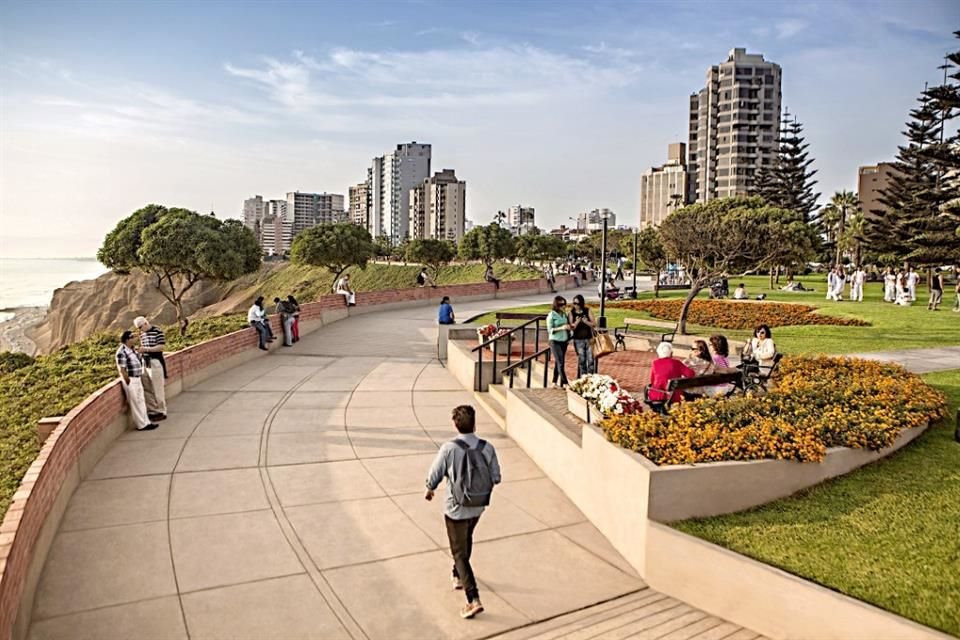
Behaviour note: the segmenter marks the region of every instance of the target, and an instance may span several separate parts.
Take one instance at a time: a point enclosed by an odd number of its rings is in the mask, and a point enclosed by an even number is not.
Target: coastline
[[[27,330],[43,321],[47,313],[47,307],[41,306],[10,307],[1,311],[15,314],[12,319],[0,322],[0,351],[7,351],[22,352],[32,356],[36,354],[37,345],[26,334]]]

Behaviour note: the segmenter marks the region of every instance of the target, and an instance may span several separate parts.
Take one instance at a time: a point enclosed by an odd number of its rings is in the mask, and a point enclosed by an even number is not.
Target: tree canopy
[[[461,241],[459,249],[459,257],[468,260],[482,260],[485,264],[489,265],[499,260],[516,257],[515,240],[510,232],[494,222],[488,225],[475,227],[465,234]]]
[[[211,215],[206,216],[181,208],[172,208],[151,204],[135,212],[120,222],[106,237],[97,255],[99,261],[118,274],[129,274],[134,268],[154,276],[159,292],[175,307],[181,332],[185,332],[189,323],[182,306],[182,298],[200,280],[231,280],[258,269],[260,264],[260,249],[254,235],[237,220],[221,221]]]
[[[654,291],[655,297],[659,297],[659,275],[665,268],[667,264],[667,256],[658,229],[654,227],[645,227],[637,236],[637,259],[654,272]],[[635,263],[634,268],[638,268]]]
[[[666,254],[681,257],[691,278],[691,289],[683,306],[679,320],[679,331],[685,334],[687,313],[693,300],[701,290],[723,276],[742,275],[805,259],[811,255],[816,243],[816,232],[797,212],[771,206],[758,196],[715,199],[708,202],[690,205],[669,215],[658,228]]]
[[[452,242],[445,240],[427,239],[417,239],[410,241],[407,246],[405,256],[408,261],[423,264],[434,271],[434,281],[439,281],[440,269],[456,257],[456,249]]]
[[[349,223],[323,224],[312,227],[298,234],[294,239],[291,249],[291,260],[296,263],[325,267],[333,276],[334,285],[347,268],[354,266],[365,269],[368,261],[377,255],[378,247],[372,240],[369,233],[365,228]]]
[[[809,145],[802,134],[803,126],[796,118],[790,119],[790,114],[786,113],[781,124],[777,153],[772,165],[761,167],[757,174],[752,191],[753,195],[757,195],[773,206],[797,212],[805,222],[810,222],[817,205],[820,194],[814,191],[816,183],[814,177],[817,171],[810,168],[815,160],[808,155]]]

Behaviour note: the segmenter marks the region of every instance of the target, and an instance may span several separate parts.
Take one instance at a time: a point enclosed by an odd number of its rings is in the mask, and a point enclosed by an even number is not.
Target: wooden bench
[[[644,390],[644,402],[653,410],[664,414],[668,412],[671,405],[674,392],[679,391],[687,391],[691,389],[728,384],[732,385],[730,391],[726,393],[724,397],[729,397],[735,394],[738,390],[743,391],[744,387],[744,373],[741,369],[734,372],[718,373],[687,378],[676,378],[669,381],[666,389],[660,389],[648,384]],[[666,395],[665,400],[651,400],[649,395],[652,390]]]
[[[783,357],[783,353],[776,353],[774,357],[772,365],[767,366],[757,364],[756,361],[746,361],[738,365],[743,374],[743,387],[745,391],[749,390],[766,392],[768,383],[776,372]]]
[[[651,342],[659,335],[659,342],[666,342],[673,343],[677,330],[676,326],[669,332],[660,334],[650,331],[642,331],[635,327],[649,327],[649,322],[642,319],[626,318],[623,320],[624,326],[620,327],[614,329],[615,341],[615,350],[621,349],[626,350],[626,338],[631,337],[644,338]]]

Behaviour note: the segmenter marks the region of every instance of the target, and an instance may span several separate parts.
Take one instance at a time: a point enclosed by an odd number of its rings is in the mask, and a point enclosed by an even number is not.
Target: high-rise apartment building
[[[259,224],[265,214],[265,203],[261,195],[256,195],[245,200],[243,206],[243,224],[257,235]]]
[[[604,217],[606,218],[608,229],[616,228],[616,216],[610,209],[604,208],[602,209],[595,209],[589,212],[582,212],[578,215],[577,226],[577,230],[589,233],[591,231],[602,230]]]
[[[339,194],[288,192],[286,202],[286,217],[292,221],[293,236],[316,225],[340,222],[345,217],[344,202],[344,196]]]
[[[673,143],[668,146],[668,158],[666,163],[660,167],[652,167],[642,174],[640,196],[640,228],[648,226],[658,226],[666,216],[686,203],[688,191],[688,179],[686,167],[686,145],[682,143]]]
[[[688,183],[687,201],[704,202],[717,198],[750,194],[757,171],[775,162],[781,109],[781,70],[779,65],[766,61],[761,54],[748,54],[744,48],[735,48],[730,52],[726,61],[707,70],[705,88],[690,96]]]
[[[896,173],[895,164],[882,162],[872,166],[860,166],[858,172],[858,198],[860,202],[860,208],[865,217],[876,217],[880,213],[887,209],[880,201],[883,191],[891,187],[891,179]]]
[[[409,237],[409,206],[410,191],[430,176],[431,158],[431,145],[414,142],[398,144],[396,149],[373,159],[368,175],[370,210],[368,218],[368,229],[374,239],[384,236],[389,237],[394,245]]]
[[[410,190],[408,224],[410,239],[422,239],[426,238],[452,241],[456,243],[461,239],[465,232],[466,223],[465,210],[466,186],[465,181],[458,180],[453,169],[445,169],[424,180],[419,186]]]
[[[287,200],[270,200],[265,203],[265,213],[259,224],[259,231],[258,240],[263,254],[270,256],[282,256],[289,253],[292,241],[293,221],[286,216]]]
[[[515,205],[508,208],[506,221],[511,232],[515,235],[521,235],[530,232],[535,226],[535,209],[532,207],[525,207],[521,205]]]
[[[368,228],[369,222],[370,191],[366,182],[362,182],[349,188],[349,221],[356,225]]]

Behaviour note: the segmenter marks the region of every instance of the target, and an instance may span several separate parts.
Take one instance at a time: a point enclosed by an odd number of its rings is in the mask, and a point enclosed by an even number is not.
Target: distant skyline
[[[622,225],[638,223],[640,173],[665,161],[669,142],[687,142],[688,96],[703,86],[706,70],[738,46],[763,55],[783,68],[783,106],[803,122],[824,200],[837,189],[856,190],[857,166],[894,159],[908,113],[926,82],[939,83],[943,54],[958,47],[951,33],[960,27],[960,5],[954,1],[750,3],[730,2],[447,2],[420,0],[389,2],[7,2],[0,5],[0,255],[5,257],[92,256],[116,221],[151,201],[239,218],[244,199],[256,194],[275,199],[292,190],[346,194],[349,186],[363,180],[371,159],[406,141],[432,143],[434,172],[451,167],[467,185],[467,218],[482,224],[516,203],[536,207],[538,226],[569,225],[579,212],[610,207]]]

